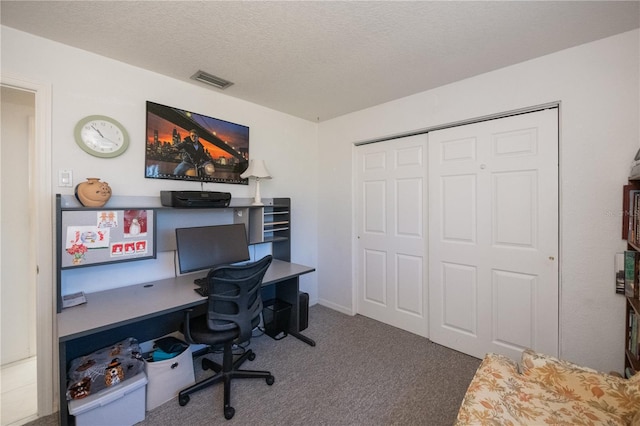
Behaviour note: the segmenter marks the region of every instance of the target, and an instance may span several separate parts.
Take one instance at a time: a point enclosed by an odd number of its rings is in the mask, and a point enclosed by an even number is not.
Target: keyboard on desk
[[[198,278],[194,279],[194,284],[195,284],[201,287],[207,285],[208,285],[207,277],[201,277],[203,278]]]
[[[199,287],[194,289],[198,294],[204,297],[208,297],[209,293],[209,286],[207,282]]]

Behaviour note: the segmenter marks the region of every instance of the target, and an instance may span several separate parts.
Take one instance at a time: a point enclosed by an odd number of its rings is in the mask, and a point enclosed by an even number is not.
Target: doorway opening
[[[0,194],[0,230],[1,242],[0,273],[2,343],[0,359],[2,378],[2,408],[0,422],[2,426],[23,424],[38,417],[52,414],[57,407],[57,389],[53,385],[57,380],[57,368],[53,361],[53,279],[53,224],[51,187],[50,100],[51,86],[17,78],[4,74],[0,82],[1,97]]]
[[[2,177],[0,186],[3,202],[0,206],[2,244],[1,305],[2,343],[1,347],[2,411],[2,425],[14,424],[18,421],[31,418],[37,414],[37,367],[35,278],[34,255],[35,251],[28,231],[25,239],[25,230],[29,230],[31,213],[30,197],[29,154],[33,141],[33,127],[35,112],[35,95],[30,92],[2,86],[1,91],[1,124],[0,169]]]

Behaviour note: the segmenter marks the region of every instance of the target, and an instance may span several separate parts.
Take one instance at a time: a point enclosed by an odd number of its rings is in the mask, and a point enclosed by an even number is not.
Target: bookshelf
[[[627,241],[627,249],[624,254],[624,285],[625,307],[625,351],[624,374],[626,378],[640,371],[640,301],[639,297],[640,277],[640,180],[630,180],[628,184],[623,186],[623,209],[622,238]]]

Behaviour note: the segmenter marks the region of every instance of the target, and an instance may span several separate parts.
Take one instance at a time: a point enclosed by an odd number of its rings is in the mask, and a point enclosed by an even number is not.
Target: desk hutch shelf
[[[218,208],[175,208],[162,206],[159,197],[133,197],[129,196],[113,197],[103,208],[84,207],[72,196],[56,194],[56,237],[57,313],[61,312],[64,287],[64,275],[66,270],[156,258],[156,252],[175,251],[175,228],[233,223],[245,223],[250,245],[270,243],[272,253],[275,259],[290,261],[291,257],[290,242],[290,198],[263,199],[264,205],[252,205],[253,199],[235,198],[228,207]],[[96,225],[98,215],[102,212],[116,212],[119,221],[123,221],[124,211],[144,211],[148,216],[149,229],[145,239],[145,253],[126,256],[110,256],[110,246],[89,251],[82,264],[71,265],[71,256],[66,253],[69,228],[75,227],[80,230],[85,226]],[[124,242],[122,226],[114,233]]]

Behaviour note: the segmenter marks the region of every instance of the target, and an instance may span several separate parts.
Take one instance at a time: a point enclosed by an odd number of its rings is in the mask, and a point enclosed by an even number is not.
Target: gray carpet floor
[[[304,425],[452,425],[467,387],[480,363],[480,360],[433,343],[426,339],[359,315],[348,316],[317,304],[309,309],[309,328],[302,333],[316,341],[317,345],[312,347],[290,336],[277,342],[266,335],[253,338],[250,346],[257,355],[255,361],[246,361],[242,368],[269,370],[275,377],[275,384],[269,386],[261,379],[239,380],[233,381],[231,402],[236,410],[234,418],[228,421],[224,419],[222,385],[216,385],[192,395],[189,403],[184,407],[179,406],[176,398],[149,412],[140,426],[171,425]],[[49,416],[30,423],[29,426],[48,426],[57,424],[57,416]],[[213,373],[201,370],[199,359],[195,358],[196,380]],[[219,362],[221,355],[208,355]]]

